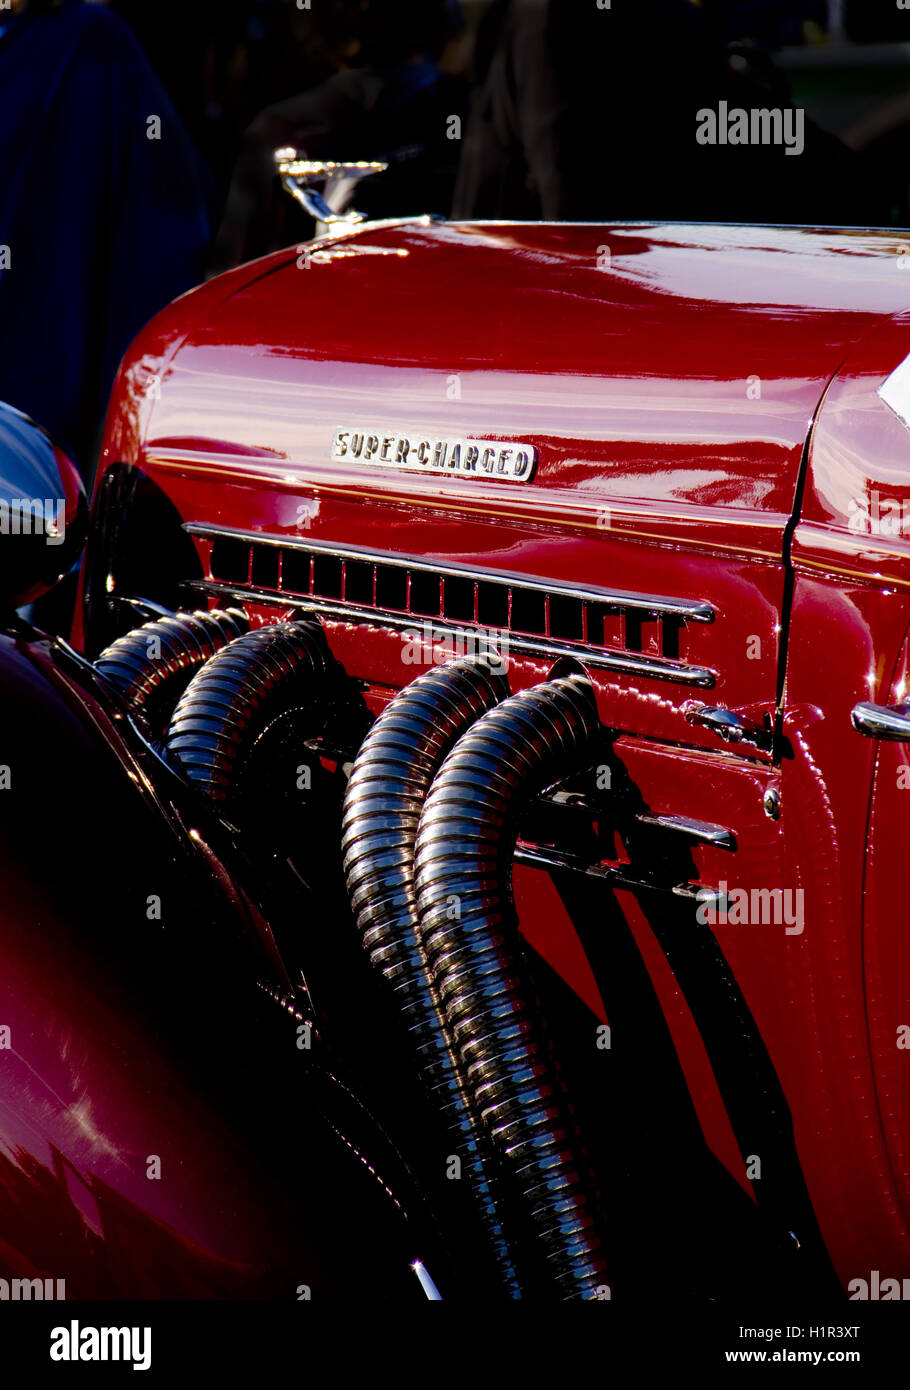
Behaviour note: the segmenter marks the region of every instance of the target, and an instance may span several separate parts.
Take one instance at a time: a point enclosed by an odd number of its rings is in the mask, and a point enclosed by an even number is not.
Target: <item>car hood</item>
[[[144,400],[137,450],[164,467],[192,465],[319,491],[424,499],[429,504],[570,524],[604,524],[640,536],[780,555],[781,533],[791,513],[807,431],[825,388],[849,349],[881,321],[910,306],[910,276],[901,277],[903,240],[886,232],[692,225],[447,224],[425,220],[369,225],[344,237],[278,254],[186,295],[147,330],[123,365]],[[333,438],[341,429],[395,438],[501,440],[538,451],[536,474],[520,483],[482,474],[442,476],[333,457]]]

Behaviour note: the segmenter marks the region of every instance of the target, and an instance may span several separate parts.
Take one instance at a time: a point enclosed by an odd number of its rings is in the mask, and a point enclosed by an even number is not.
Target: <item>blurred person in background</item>
[[[214,256],[215,269],[224,269],[312,234],[313,224],[279,188],[272,154],[277,147],[293,146],[313,160],[385,160],[390,170],[358,186],[356,204],[372,218],[432,212],[449,213],[459,145],[451,136],[450,118],[462,116],[468,91],[463,80],[442,70],[439,61],[444,46],[460,26],[460,7],[452,0],[322,0],[309,11],[295,11],[297,44],[302,53],[333,67],[331,75],[286,100],[265,107],[247,131],[231,184]]]
[[[132,339],[155,312],[202,278],[211,225],[209,177],[170,101],[129,28],[101,4],[64,0],[12,0],[12,9],[0,9],[0,397],[34,418],[73,456],[86,476],[92,469],[107,399],[118,362]]]
[[[700,144],[696,139],[699,112],[720,105],[747,110],[790,106],[786,84],[771,66],[728,51],[722,36],[691,0],[612,0],[610,7],[566,4],[563,0],[495,0],[482,23],[477,44],[478,86],[464,140],[453,208],[456,217],[601,221],[627,219],[874,225],[888,216],[859,157],[805,119],[805,147],[795,158],[773,145]]]

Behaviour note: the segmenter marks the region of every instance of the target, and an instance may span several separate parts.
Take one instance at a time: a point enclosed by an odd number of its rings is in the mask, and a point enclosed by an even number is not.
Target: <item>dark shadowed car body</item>
[[[389,1230],[385,1198],[354,1214],[362,1186],[357,1162],[326,1126],[315,1098],[301,1127],[287,1097],[306,1083],[294,1025],[255,985],[261,965],[242,943],[243,921],[190,846],[173,805],[153,791],[141,749],[131,746],[122,715],[66,650],[30,629],[2,636],[4,759],[10,775],[3,802],[2,863],[5,895],[0,963],[0,1013],[9,1033],[2,1066],[0,1181],[0,1262],[4,1279],[63,1279],[67,1298],[297,1298],[324,1284],[343,1298],[347,1282],[340,1250],[353,1244],[389,1290],[396,1277],[386,1255],[399,1237]],[[398,1296],[412,1294],[404,1253]]]
[[[910,445],[898,389],[877,394],[910,352],[904,240],[888,233],[696,226],[447,225],[420,220],[375,225],[238,269],[183,297],[151,322],[126,357],[112,398],[95,494],[75,657],[33,635],[11,638],[5,700],[38,681],[79,746],[101,748],[94,827],[69,761],[65,788],[43,787],[68,855],[67,908],[49,917],[44,946],[1,974],[47,1051],[47,1086],[91,1113],[97,1147],[83,1134],[71,1150],[24,1080],[4,1083],[1,1138],[63,1177],[64,1170],[221,1260],[298,1264],[301,1283],[339,1287],[322,1235],[321,1179],[292,1180],[304,1134],[342,1135],[367,1163],[336,1171],[339,1209],[399,1280],[408,1258],[424,1258],[445,1295],[646,1298],[656,1275],[693,1300],[788,1289],[802,1297],[854,1295],[873,1270],[910,1275],[910,962],[902,929],[908,596]],[[170,652],[166,615],[212,607],[249,627],[224,657]],[[507,660],[460,703],[457,674],[487,649]],[[156,634],[173,664],[167,698],[136,696],[154,666]],[[215,960],[237,994],[228,1022],[199,982]],[[187,1184],[146,1181],[145,1156],[167,1149]],[[84,1004],[43,972],[76,951]],[[59,1075],[66,1027],[79,1032],[83,1074]],[[313,1023],[314,1048],[300,1063],[286,1014]],[[120,922],[92,905],[125,875]],[[161,921],[145,920],[148,894],[162,897]],[[160,1020],[149,1033],[129,990]],[[251,1096],[223,1083],[238,1066]]]

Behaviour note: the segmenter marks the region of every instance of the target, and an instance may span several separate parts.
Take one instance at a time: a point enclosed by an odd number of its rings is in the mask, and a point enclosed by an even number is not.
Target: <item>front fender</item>
[[[309,1110],[294,1022],[257,988],[230,903],[217,894],[201,860],[183,843],[119,739],[117,712],[106,708],[65,647],[28,629],[0,632],[0,1153],[0,1277],[64,1279],[66,1298],[294,1298],[344,1295],[355,1249],[358,1275],[390,1297],[418,1296],[399,1208],[333,1129],[334,1120]]]

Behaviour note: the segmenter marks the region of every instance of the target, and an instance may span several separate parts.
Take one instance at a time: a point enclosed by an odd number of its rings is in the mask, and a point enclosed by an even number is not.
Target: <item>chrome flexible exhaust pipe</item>
[[[189,676],[228,644],[249,630],[249,620],[241,609],[181,612],[169,617],[147,622],[117,639],[100,653],[92,665],[138,710],[144,711],[173,680],[182,674]]]
[[[421,944],[441,1030],[447,1039],[460,1091],[466,1093],[480,1151],[494,1156],[494,1170],[504,1174],[500,1217],[508,1237],[513,1219],[523,1233],[521,1278],[533,1292],[556,1288],[567,1298],[598,1298],[607,1278],[595,1228],[593,1184],[549,1040],[542,1026],[530,970],[521,946],[511,887],[511,869],[520,811],[533,796],[591,762],[602,735],[592,688],[584,676],[573,675],[538,685],[504,701],[477,721],[450,752],[433,782],[422,813],[416,840],[414,874]]]
[[[357,756],[348,784],[343,817],[343,854],[349,894],[364,947],[391,986],[414,1041],[423,1077],[438,1102],[456,1154],[462,1160],[464,1189],[472,1195],[502,1283],[512,1296],[520,1296],[511,1258],[497,1215],[490,1182],[477,1143],[468,1099],[454,1066],[444,1022],[428,974],[419,934],[413,879],[413,854],[420,815],[433,778],[456,741],[478,719],[508,695],[508,684],[495,661],[482,656],[437,668],[419,677],[390,702],[369,732]]]
[[[300,705],[312,709],[321,704],[330,664],[321,627],[309,621],[264,626],[235,639],[198,670],[177,703],[166,736],[165,753],[169,762],[213,801],[225,804],[236,789],[238,775],[257,737],[272,720]]]

